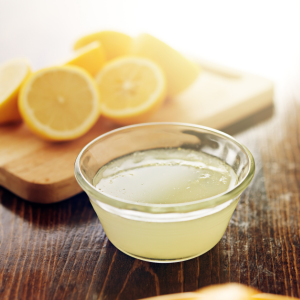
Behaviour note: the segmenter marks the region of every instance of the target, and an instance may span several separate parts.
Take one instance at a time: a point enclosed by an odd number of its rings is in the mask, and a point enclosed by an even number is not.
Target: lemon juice
[[[210,198],[223,193],[233,188],[238,182],[237,175],[231,167],[216,157],[199,151],[177,148],[162,148],[135,152],[115,159],[100,168],[93,180],[93,185],[104,195],[130,203],[159,206],[176,205],[180,206],[185,204]],[[214,246],[222,237],[238,201],[238,197],[217,206],[210,207],[196,212],[184,213],[157,214],[156,218],[147,213],[138,214],[114,213],[109,206],[91,198],[91,202],[110,241],[119,249],[132,256],[152,261],[176,261],[194,257],[206,252]]]

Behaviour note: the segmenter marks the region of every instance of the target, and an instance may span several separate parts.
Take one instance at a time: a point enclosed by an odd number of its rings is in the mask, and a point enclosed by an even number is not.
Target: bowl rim
[[[230,135],[216,129],[205,126],[194,124],[178,122],[152,122],[150,123],[143,123],[125,126],[109,131],[97,137],[90,142],[81,150],[76,159],[74,171],[76,180],[81,187],[88,195],[92,201],[94,201],[97,206],[99,201],[117,208],[150,213],[167,213],[190,212],[214,207],[230,200],[236,199],[247,187],[253,179],[255,171],[255,161],[250,151],[243,145]],[[107,136],[129,129],[152,126],[167,126],[184,126],[193,129],[200,129],[216,135],[222,136],[235,144],[247,155],[249,166],[248,171],[243,180],[231,189],[211,197],[199,200],[196,200],[189,202],[166,204],[139,203],[132,201],[123,199],[109,195],[98,190],[83,176],[80,166],[80,160],[84,153],[94,144]]]

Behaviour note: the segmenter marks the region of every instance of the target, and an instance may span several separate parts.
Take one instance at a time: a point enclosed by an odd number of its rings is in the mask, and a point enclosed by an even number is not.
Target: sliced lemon
[[[94,124],[98,118],[100,113],[99,94],[96,86],[94,80],[89,73],[79,67],[71,66],[60,66],[43,69],[33,74],[29,77],[21,88],[19,100],[19,106],[20,112],[25,122],[34,133],[43,138],[49,140],[57,141],[74,139],[86,133]]]
[[[103,45],[105,52],[107,60],[110,60],[119,56],[126,55],[130,53],[132,41],[131,37],[123,33],[114,31],[102,31],[87,35],[81,38],[75,43],[74,48],[76,50],[94,41],[99,41]]]
[[[77,50],[75,54],[65,65],[74,65],[83,68],[87,71],[93,76],[101,69],[105,62],[105,52],[103,47],[101,43],[97,41],[95,41]]]
[[[141,34],[133,41],[132,48],[132,53],[136,55],[147,57],[153,60],[161,66],[165,73],[167,81],[168,89],[167,94],[172,97],[178,94],[187,88],[199,75],[200,70],[198,66],[185,57],[180,53],[163,42],[156,38],[148,34]]]
[[[31,72],[28,62],[24,59],[14,59],[5,62],[0,65],[0,124],[5,123],[16,121],[21,119],[18,107],[18,96],[20,88],[22,84]]]
[[[260,300],[281,300],[296,299],[296,298],[285,296],[270,294],[261,293],[257,290],[249,287],[245,285],[234,283],[228,283],[226,284],[221,284],[205,287],[194,292],[189,292],[177,294],[173,294],[153,297],[142,299],[140,300],[249,300],[253,299]]]
[[[236,283],[227,283],[225,284],[220,284],[208,286],[198,290],[199,295],[204,299],[217,300],[248,300],[253,299],[250,297],[258,293],[259,291],[253,288],[248,287],[248,286]]]
[[[186,292],[184,293],[179,293],[166,295],[156,296],[147,298],[139,299],[142,300],[211,300],[207,298],[202,298],[199,294],[192,292]]]
[[[101,108],[103,115],[119,124],[129,124],[141,122],[159,108],[165,98],[166,92],[166,85],[164,73],[158,65],[149,59],[137,57],[129,57],[121,57],[110,62],[105,65],[95,78],[99,89],[102,101]]]
[[[297,299],[292,297],[287,296],[277,295],[273,294],[261,293],[262,294],[257,294],[251,297],[252,300],[282,300]]]

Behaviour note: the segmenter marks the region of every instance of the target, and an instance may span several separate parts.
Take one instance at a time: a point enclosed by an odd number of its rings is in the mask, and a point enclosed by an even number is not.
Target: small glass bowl
[[[148,123],[124,127],[109,132],[100,136],[85,146],[78,156],[75,163],[75,176],[79,184],[89,197],[92,204],[110,241],[121,251],[131,256],[142,260],[154,262],[175,262],[187,260],[198,256],[208,251],[218,243],[225,231],[242,193],[252,180],[255,170],[254,158],[247,148],[239,143],[232,137],[220,131],[198,125],[179,123]],[[171,204],[152,204],[135,202],[117,198],[102,192],[93,186],[93,179],[99,169],[112,160],[130,153],[149,149],[168,148],[190,149],[203,152],[218,158],[233,168],[238,178],[238,183],[234,188],[216,196],[205,199],[190,202]]]

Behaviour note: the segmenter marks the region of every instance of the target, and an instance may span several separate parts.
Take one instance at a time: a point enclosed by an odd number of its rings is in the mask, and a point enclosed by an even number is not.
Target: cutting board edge
[[[25,200],[36,203],[49,204],[59,202],[67,199],[78,194],[83,191],[76,181],[75,176],[71,176],[62,180],[57,182],[45,183],[39,183],[31,182],[27,181],[22,178],[16,176],[5,169],[0,167],[0,185]]]
[[[214,128],[219,130],[227,126],[232,125],[238,122],[247,117],[251,117],[256,113],[268,107],[272,107],[274,105],[273,98],[275,90],[271,89],[265,92],[255,96],[255,98],[251,97],[246,101],[238,105],[233,107],[231,106],[226,109],[228,117],[224,119],[218,116],[224,115],[224,111],[218,113],[213,116],[209,116],[206,118],[201,120],[197,120],[196,124],[199,124]],[[255,104],[250,109],[250,105],[247,105],[247,111],[244,110],[241,114],[241,107],[248,103],[253,102],[254,98]],[[233,123],[232,121],[232,117],[229,116],[235,111],[239,111],[239,114],[236,114],[235,118]]]

